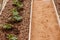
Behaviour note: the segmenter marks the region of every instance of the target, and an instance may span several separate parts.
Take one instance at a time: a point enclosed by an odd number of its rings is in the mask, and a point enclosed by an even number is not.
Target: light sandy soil
[[[60,40],[60,29],[58,25],[57,19],[53,5],[52,1],[50,0],[34,0],[33,3],[33,10],[32,14],[33,12],[32,17],[32,29],[31,36],[31,40]]]

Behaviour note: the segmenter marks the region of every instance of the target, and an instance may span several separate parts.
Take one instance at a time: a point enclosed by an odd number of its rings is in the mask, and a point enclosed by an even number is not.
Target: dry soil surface
[[[56,14],[52,1],[50,0],[34,0],[33,2],[33,6],[32,10],[33,8],[32,15],[32,27],[31,31],[32,29],[31,36],[31,40],[60,40],[60,27],[58,25],[57,18],[55,12]]]

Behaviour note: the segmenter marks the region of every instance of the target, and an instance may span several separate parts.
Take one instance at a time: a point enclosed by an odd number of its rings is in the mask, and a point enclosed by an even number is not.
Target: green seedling
[[[17,10],[14,8],[10,11],[12,11],[13,15],[14,16],[19,14]]]
[[[11,29],[12,27],[12,25],[10,24],[4,24],[3,27],[5,29]]]
[[[16,15],[12,17],[17,21],[23,20],[22,19],[22,17],[18,15]]]
[[[20,16],[18,12],[14,7],[12,10],[12,16],[7,19],[11,22],[14,21],[12,22],[17,22],[22,20],[22,16]]]
[[[14,5],[15,5],[20,8],[24,7],[23,6],[23,3],[17,0],[13,0]]]
[[[9,34],[7,35],[7,39],[12,40],[17,40],[19,39],[15,36],[17,35]]]
[[[7,19],[11,22],[17,22],[22,20],[22,17],[18,15],[14,15],[16,16],[13,16]]]

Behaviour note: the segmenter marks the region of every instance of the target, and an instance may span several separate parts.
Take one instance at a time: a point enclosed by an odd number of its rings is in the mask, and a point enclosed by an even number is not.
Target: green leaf
[[[17,7],[22,8],[23,7],[23,3],[17,0],[13,0],[14,3]]]
[[[11,29],[12,27],[12,25],[10,24],[4,24],[3,27],[5,29]]]
[[[18,15],[19,14],[17,10],[14,8],[12,10],[13,15]]]
[[[22,16],[18,15],[15,15],[13,16],[9,18],[8,17],[8,21],[13,22],[17,22],[22,20]]]
[[[15,36],[17,35],[9,34],[8,33],[7,38],[10,40],[17,40],[19,39]]]
[[[22,16],[18,15],[15,15],[7,19],[11,22],[17,22],[22,20]]]
[[[20,2],[21,3],[17,2],[16,5],[20,8],[24,7],[22,6],[24,5]]]
[[[13,18],[17,21],[19,21],[23,18],[21,16],[17,15],[13,16]]]
[[[14,36],[11,34],[7,34],[7,38],[12,38]]]
[[[11,40],[17,40],[17,38],[16,37],[12,37],[12,38],[9,39]]]

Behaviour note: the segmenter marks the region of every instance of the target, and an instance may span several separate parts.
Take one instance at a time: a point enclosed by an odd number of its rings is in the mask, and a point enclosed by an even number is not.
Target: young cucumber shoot
[[[13,16],[16,15],[20,14],[19,13],[16,8],[14,8],[10,11],[12,11]]]
[[[18,37],[17,39],[16,35],[11,34],[7,34],[7,39],[10,40],[18,40]]]
[[[18,15],[13,16],[13,19],[17,21],[21,21],[22,19],[22,17]]]
[[[16,7],[11,10],[12,12],[12,16],[7,19],[11,22],[18,22],[22,20],[22,16],[20,16],[18,11],[17,10],[17,9],[18,8],[22,8],[23,7],[23,3],[21,1],[17,0],[13,0],[13,4],[17,6],[17,8],[16,8]]]
[[[3,27],[5,29],[11,29],[12,27],[12,25],[10,24],[4,24]]]
[[[20,8],[24,7],[23,6],[23,3],[18,0],[13,0],[13,4]]]
[[[18,9],[13,8],[12,11],[12,16],[7,19],[12,22],[17,22],[22,20],[22,16],[20,16],[18,11],[16,10]]]

